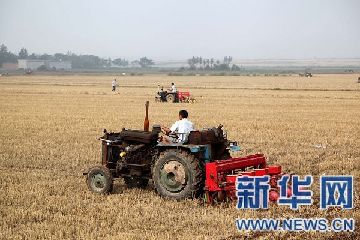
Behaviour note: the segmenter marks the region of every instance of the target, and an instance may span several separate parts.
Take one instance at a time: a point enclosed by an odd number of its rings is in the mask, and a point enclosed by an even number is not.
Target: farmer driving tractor
[[[188,138],[190,132],[194,130],[194,126],[192,122],[187,119],[188,117],[188,112],[185,110],[180,110],[179,113],[179,120],[174,123],[170,128],[166,127],[161,127],[162,131],[167,135],[163,137],[162,142],[167,143],[179,143],[183,144],[183,143],[187,142]]]
[[[170,88],[169,91],[173,93],[176,93],[177,91],[177,89],[174,83],[172,83]]]
[[[284,175],[280,165],[268,165],[264,154],[255,154],[243,157],[231,158],[230,151],[240,151],[236,142],[228,140],[221,124],[216,127],[193,131],[194,127],[193,123],[188,120],[188,112],[184,110],[179,111],[179,119],[169,128],[155,125],[150,132],[148,114],[149,101],[145,105],[146,113],[144,123],[144,130],[133,130],[123,128],[121,132],[108,132],[104,129],[104,135],[100,138],[102,146],[101,164],[90,168],[83,173],[86,177],[87,186],[93,193],[106,194],[113,192],[114,178],[122,178],[129,188],[135,187],[144,188],[148,186],[149,180],[152,180],[156,192],[163,197],[179,200],[190,198],[203,198],[207,203],[226,202],[237,200],[236,192],[237,180],[239,176],[266,176],[269,182],[268,195],[269,200],[275,202],[279,199],[279,189],[277,183]],[[165,136],[159,136],[161,130],[165,132]],[[162,137],[162,142],[157,141]]]
[[[193,103],[196,101],[195,100],[190,94],[190,92],[184,91],[178,91],[178,90],[174,83],[171,83],[171,85],[169,89],[164,90],[164,89],[162,86],[161,89],[159,84],[158,87],[157,93],[155,97],[155,101],[158,102],[165,102],[180,103],[178,102],[185,103]]]

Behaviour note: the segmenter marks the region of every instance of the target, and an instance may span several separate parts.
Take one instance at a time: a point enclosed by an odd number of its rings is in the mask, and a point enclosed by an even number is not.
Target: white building
[[[62,70],[71,70],[72,66],[71,68],[71,62],[69,61],[48,61],[46,66],[51,69]]]
[[[71,62],[69,61],[60,61],[40,60],[33,60],[23,59],[19,59],[18,62],[18,68],[21,69],[28,69],[35,70],[42,66],[46,67],[46,69],[51,70],[71,70]]]
[[[18,59],[18,68],[21,69],[28,69],[35,70],[41,66],[46,64],[44,60],[32,60],[22,59]]]

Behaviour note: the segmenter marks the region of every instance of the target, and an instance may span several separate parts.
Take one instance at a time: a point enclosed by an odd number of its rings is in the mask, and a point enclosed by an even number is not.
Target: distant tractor
[[[305,73],[299,73],[299,76],[302,77],[308,77],[309,78],[313,76],[312,73],[307,72]]]
[[[173,93],[175,92],[159,91],[155,97],[155,101],[158,102],[163,102],[180,103],[178,102],[185,103],[193,103],[197,100],[190,95],[190,92],[178,92],[180,91]]]
[[[25,68],[25,74],[28,75],[29,75],[33,73],[32,69],[27,68],[26,70]]]

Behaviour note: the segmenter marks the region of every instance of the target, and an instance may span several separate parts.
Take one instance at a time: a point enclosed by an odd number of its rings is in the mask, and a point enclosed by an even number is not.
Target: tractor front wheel
[[[203,168],[200,161],[192,155],[185,151],[172,150],[168,150],[161,153],[159,157],[154,164],[152,171],[154,185],[157,192],[162,197],[180,200],[188,198],[197,197],[202,193],[204,184],[203,173]]]
[[[113,178],[109,169],[103,166],[95,166],[90,169],[87,175],[87,185],[90,191],[100,194],[107,194],[111,192],[113,188]]]
[[[171,103],[175,102],[175,95],[171,93],[172,94],[168,94],[166,97],[167,102],[171,102]]]

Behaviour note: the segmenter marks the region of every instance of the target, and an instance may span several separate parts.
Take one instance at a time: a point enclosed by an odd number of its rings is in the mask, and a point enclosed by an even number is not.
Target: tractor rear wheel
[[[108,168],[107,168],[103,166],[96,166],[89,169],[87,176],[87,185],[90,191],[100,194],[107,194],[111,192],[113,188],[113,178],[111,173]]]
[[[147,179],[140,178],[136,177],[124,177],[124,181],[128,188],[146,188],[148,184],[149,180]]]
[[[196,158],[192,155],[185,151],[168,150],[161,153],[159,157],[155,162],[152,171],[154,185],[157,192],[162,197],[180,200],[188,198],[197,197],[202,193],[204,184],[203,164]]]
[[[175,97],[174,94],[168,94],[166,97],[167,102],[169,102],[173,103],[175,101]]]

